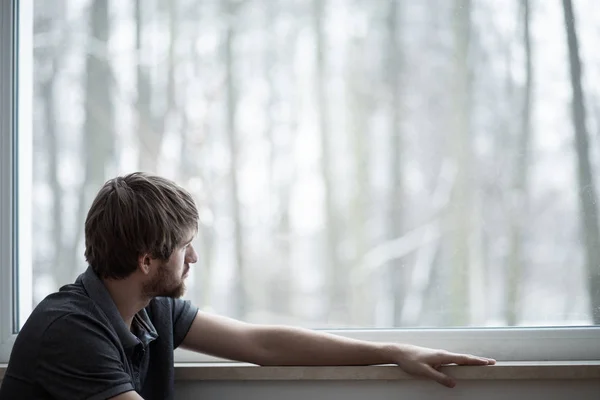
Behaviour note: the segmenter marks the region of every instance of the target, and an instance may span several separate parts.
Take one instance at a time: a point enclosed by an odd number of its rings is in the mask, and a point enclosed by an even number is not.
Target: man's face
[[[175,249],[170,258],[166,261],[161,261],[155,260],[159,263],[153,276],[144,284],[143,291],[145,296],[150,297],[163,297],[180,298],[185,292],[185,279],[188,275],[190,269],[190,265],[196,262],[198,257],[191,243],[191,239],[181,246]]]

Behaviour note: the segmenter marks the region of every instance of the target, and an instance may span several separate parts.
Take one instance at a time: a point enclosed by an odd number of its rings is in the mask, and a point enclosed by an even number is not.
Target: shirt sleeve
[[[198,311],[197,307],[192,305],[190,301],[185,301],[181,299],[171,299],[172,303],[173,327],[173,344],[175,349],[182,343],[190,328],[195,318]]]
[[[126,371],[119,349],[115,343],[118,339],[115,334],[93,319],[85,315],[75,314],[67,314],[54,322],[44,333],[36,366],[36,378],[38,382],[53,398],[69,400],[74,399],[103,400],[116,396],[122,393],[134,390],[132,379]]]

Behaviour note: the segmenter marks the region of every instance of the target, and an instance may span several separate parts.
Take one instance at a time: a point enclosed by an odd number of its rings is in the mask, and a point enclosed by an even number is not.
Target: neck
[[[133,275],[124,279],[117,280],[111,279],[104,279],[103,282],[116,306],[120,314],[128,328],[131,329],[132,320],[137,313],[148,305],[149,301],[150,300],[143,297],[140,285],[136,284]]]

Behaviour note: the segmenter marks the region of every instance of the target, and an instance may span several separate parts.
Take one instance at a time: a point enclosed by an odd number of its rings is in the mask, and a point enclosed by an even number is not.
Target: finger
[[[426,376],[445,386],[449,388],[454,388],[456,385],[456,381],[447,375],[433,368],[429,367],[426,372]]]
[[[444,359],[444,363],[454,363],[458,365],[491,365],[495,364],[495,360],[488,358],[464,354],[448,353]]]

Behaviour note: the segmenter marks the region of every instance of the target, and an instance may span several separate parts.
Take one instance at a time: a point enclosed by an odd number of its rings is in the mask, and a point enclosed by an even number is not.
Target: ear
[[[150,274],[151,266],[152,259],[150,255],[151,254],[143,254],[139,256],[138,261],[138,267],[141,272],[146,275]]]

